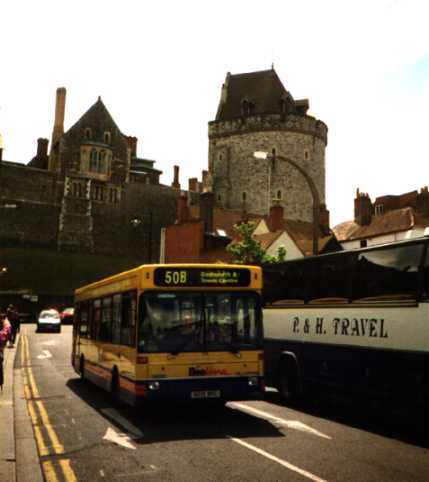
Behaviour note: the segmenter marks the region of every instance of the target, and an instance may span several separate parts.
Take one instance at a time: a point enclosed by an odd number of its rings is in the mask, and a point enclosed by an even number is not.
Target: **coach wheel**
[[[280,394],[285,402],[290,403],[295,403],[298,401],[300,393],[299,386],[298,372],[295,361],[288,359],[282,362],[280,366],[279,373],[279,386],[278,386]]]

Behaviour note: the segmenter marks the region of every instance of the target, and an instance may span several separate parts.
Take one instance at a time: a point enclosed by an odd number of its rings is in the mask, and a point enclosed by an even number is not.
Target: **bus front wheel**
[[[115,406],[119,407],[121,404],[120,392],[119,377],[118,371],[116,367],[114,367],[112,371],[111,383],[111,387],[110,391],[112,399],[113,402]]]
[[[79,364],[79,372],[81,381],[85,381],[85,363],[84,358],[85,357],[81,356]]]

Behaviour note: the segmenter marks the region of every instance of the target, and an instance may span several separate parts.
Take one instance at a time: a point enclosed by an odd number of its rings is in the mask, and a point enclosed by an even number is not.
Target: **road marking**
[[[46,410],[40,398],[39,392],[30,366],[29,365],[30,359],[28,338],[26,334],[23,337],[23,347],[22,352],[23,356],[22,360],[26,362],[21,364],[28,367],[24,371],[27,375],[28,382],[24,384],[24,393],[27,400],[27,406],[33,425],[35,436],[38,446],[40,456],[50,455],[41,433],[41,427],[45,428],[47,432],[55,454],[60,454],[64,453],[64,447],[60,442],[56,433],[51,424]],[[58,462],[65,478],[66,482],[78,482],[71,465],[69,459],[59,459]],[[59,482],[54,467],[51,461],[43,461],[42,466],[46,481],[49,482]],[[36,398],[35,404],[38,409],[42,423],[42,426],[37,423],[36,411],[30,397]],[[49,351],[43,350],[44,353],[52,356]]]
[[[40,343],[43,345],[53,346],[56,345],[56,341],[52,340],[47,341]]]
[[[102,438],[104,439],[112,442],[122,446],[128,448],[135,450],[136,448],[130,441],[130,437],[123,433],[119,433],[115,432],[112,428],[109,427],[106,432],[105,436]]]
[[[67,482],[77,482],[76,476],[71,468],[69,459],[60,459],[59,462],[61,468],[64,476]]]
[[[135,438],[139,438],[143,437],[143,432],[137,427],[120,414],[118,411],[112,408],[100,409],[100,412],[112,421],[116,422],[124,428],[128,433],[132,434]]]
[[[39,399],[36,402],[44,426],[52,443],[52,446],[56,454],[64,454],[64,449],[57,436],[50,422],[45,408],[43,404]]]
[[[248,413],[253,414],[261,418],[272,421],[278,424],[286,426],[289,428],[309,433],[327,439],[332,439],[331,437],[299,421],[293,421],[280,418],[272,415],[267,412],[262,411],[241,403],[231,402],[229,405],[233,407],[236,407]]]
[[[36,440],[40,456],[44,456],[49,454],[49,452],[44,442],[39,425],[37,423],[37,417],[34,410],[33,403],[29,400],[28,399],[27,405],[30,416],[32,422]]]
[[[56,475],[55,470],[51,461],[45,461],[42,463],[43,469],[43,470],[47,482],[58,482],[58,479]]]
[[[231,440],[259,454],[279,464],[316,482],[327,482],[326,480],[319,477],[284,460],[279,458],[244,441],[240,439],[228,436]]]
[[[43,350],[43,354],[37,356],[38,359],[47,359],[52,358],[52,354],[47,350]]]

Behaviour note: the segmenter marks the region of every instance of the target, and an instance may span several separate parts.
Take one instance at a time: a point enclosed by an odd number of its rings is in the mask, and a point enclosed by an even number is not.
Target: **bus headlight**
[[[254,386],[258,386],[259,382],[258,384],[258,377],[249,377],[248,381],[248,385],[254,387]]]
[[[154,382],[149,382],[148,387],[149,390],[154,391],[159,390],[160,388],[160,383],[157,381],[152,381]]]

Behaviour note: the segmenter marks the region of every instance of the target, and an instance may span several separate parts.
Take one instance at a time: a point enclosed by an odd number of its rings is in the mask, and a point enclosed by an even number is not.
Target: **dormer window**
[[[293,111],[294,102],[292,98],[288,95],[283,97],[280,100],[280,106],[281,114],[285,115]]]
[[[87,128],[89,127],[85,128],[85,132],[84,133],[85,139],[89,140],[92,139],[92,132],[91,128]]]
[[[253,114],[254,112],[254,110],[255,104],[247,99],[243,99],[241,102],[241,112],[243,116],[248,116]]]
[[[111,143],[111,133],[107,131],[105,132],[104,133],[104,143],[109,144]]]

